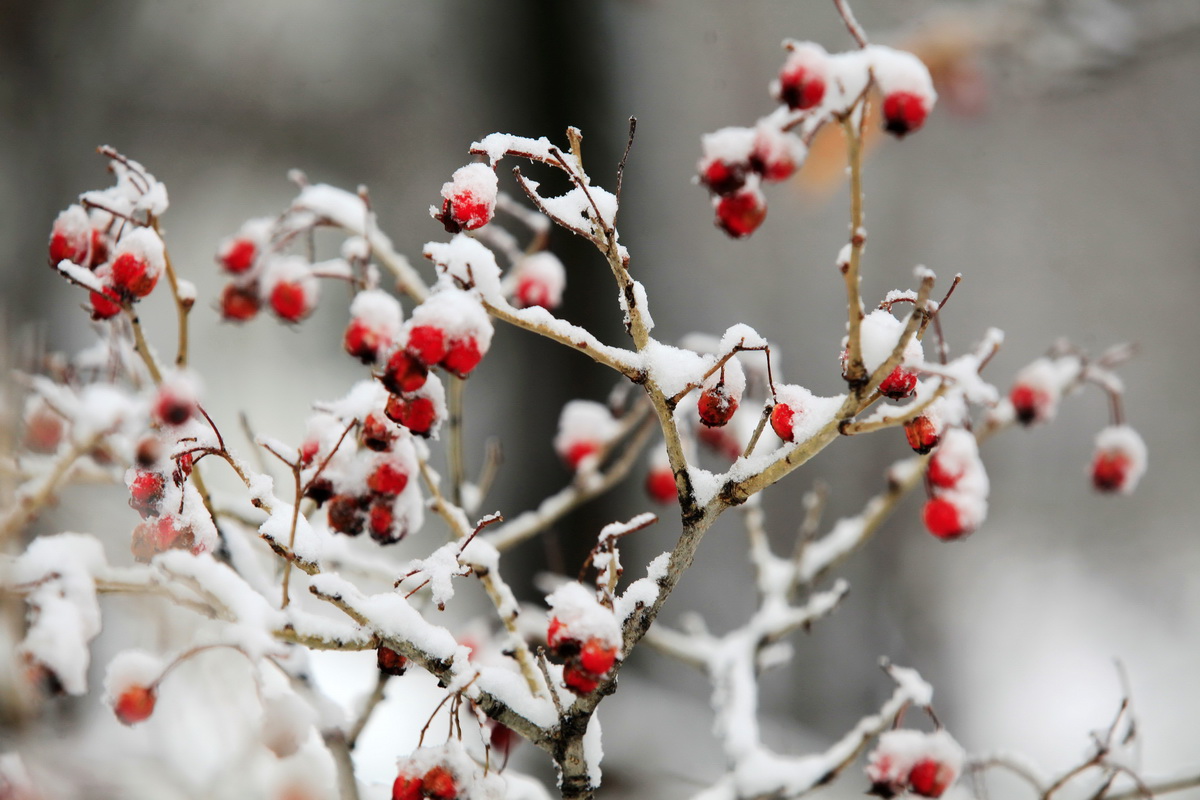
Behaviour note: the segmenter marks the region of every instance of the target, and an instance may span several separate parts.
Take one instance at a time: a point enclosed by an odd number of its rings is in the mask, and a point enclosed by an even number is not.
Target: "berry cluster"
[[[771,96],[781,104],[773,113],[759,120],[754,127],[728,127],[702,137],[702,156],[697,164],[698,181],[712,192],[716,224],[735,239],[749,236],[764,222],[768,207],[761,183],[786,181],[802,166],[807,154],[807,143],[822,125],[849,118],[869,88],[875,88],[881,96],[885,130],[900,138],[920,128],[937,98],[928,71],[914,55],[880,46],[867,46],[862,50],[831,55],[814,42],[784,41],[788,54],[780,73],[770,86]]]
[[[986,517],[989,482],[978,452],[975,436],[963,428],[950,428],[942,435],[940,444],[930,459],[926,475],[929,498],[923,510],[923,520],[930,533],[942,540],[958,539],[976,530]]]
[[[320,413],[310,419],[308,435],[299,449],[299,464],[305,496],[326,509],[328,523],[331,530],[350,536],[358,536],[365,531],[379,544],[391,544],[399,541],[411,530],[418,528],[422,517],[420,492],[413,477],[417,474],[417,457],[410,432],[388,421],[383,410],[392,399],[378,384],[362,382],[351,395],[365,410],[361,419],[352,420],[350,427],[357,425],[357,436],[349,436],[346,424],[334,414]]]
[[[391,796],[392,800],[499,800],[505,796],[505,783],[498,776],[481,770],[456,740],[442,747],[420,747],[399,763],[397,776],[393,783]]]
[[[546,599],[554,610],[547,629],[547,645],[551,653],[564,662],[563,681],[574,693],[585,694],[594,691],[608,676],[616,662],[620,649],[620,630],[611,610],[597,601],[594,593],[578,583],[568,583],[560,587]]]
[[[866,771],[872,786],[869,794],[891,799],[907,791],[923,797],[938,798],[956,781],[962,769],[964,758],[963,750],[946,731],[940,730],[930,733],[907,729],[887,731],[879,737],[876,747],[870,755]]]

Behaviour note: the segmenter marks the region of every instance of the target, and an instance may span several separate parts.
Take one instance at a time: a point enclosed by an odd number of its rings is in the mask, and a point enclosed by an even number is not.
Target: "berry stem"
[[[865,48],[869,45],[869,41],[864,30],[857,21],[846,0],[834,0],[834,4],[839,14],[843,20],[850,34],[860,48]]]
[[[463,422],[463,415],[465,380],[456,376],[450,375],[447,395],[448,407],[448,436],[447,457],[449,472],[451,502],[457,506],[462,506],[462,488],[465,477]]]
[[[850,250],[848,262],[843,265],[843,275],[847,294],[848,312],[848,346],[849,352],[846,371],[846,379],[855,396],[861,399],[866,393],[862,391],[869,377],[863,360],[861,341],[861,323],[864,315],[861,297],[860,263],[865,242],[862,177],[862,126],[865,119],[865,108],[856,104],[841,122],[847,140],[850,175]],[[842,0],[835,0],[840,6]]]
[[[883,416],[870,420],[859,421],[843,420],[839,426],[839,433],[847,436],[873,432],[886,428],[897,427],[919,416],[948,391],[949,385],[945,379],[941,379],[940,384],[932,395],[918,403],[906,405],[899,414],[888,416]]]

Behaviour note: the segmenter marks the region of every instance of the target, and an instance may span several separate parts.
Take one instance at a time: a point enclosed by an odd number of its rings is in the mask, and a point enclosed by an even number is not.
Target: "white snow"
[[[563,584],[546,598],[546,602],[553,610],[552,616],[563,624],[563,636],[582,642],[595,638],[606,646],[620,648],[622,640],[620,627],[612,610],[605,607],[596,599],[595,592],[579,583],[571,581]]]

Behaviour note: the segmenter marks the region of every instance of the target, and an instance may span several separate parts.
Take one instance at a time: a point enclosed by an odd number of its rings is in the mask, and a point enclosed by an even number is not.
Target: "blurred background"
[[[989,522],[965,543],[942,545],[924,532],[913,497],[846,568],[853,591],[836,615],[796,641],[797,665],[763,680],[772,746],[794,754],[826,745],[890,693],[877,657],[916,667],[935,684],[937,712],[970,752],[1021,751],[1053,770],[1073,765],[1122,699],[1114,659],[1129,670],[1147,774],[1199,765],[1200,535],[1193,499],[1200,482],[1200,417],[1195,412],[1200,284],[1200,7],[1191,0],[977,0],[954,5],[914,0],[859,0],[854,9],[874,40],[912,48],[931,65],[943,99],[919,135],[875,143],[866,166],[866,302],[910,285],[915,264],[965,279],[942,318],[952,347],[967,348],[991,325],[1008,335],[986,375],[1005,391],[1014,372],[1062,336],[1095,353],[1118,341],[1136,341],[1140,355],[1124,369],[1127,415],[1150,446],[1150,470],[1134,497],[1095,497],[1086,475],[1094,434],[1107,423],[1105,399],[1095,390],[1072,397],[1053,426],[1004,434],[983,451],[993,486]],[[624,182],[621,234],[664,341],[745,321],[775,343],[784,377],[825,395],[841,391],[837,358],[846,310],[834,260],[847,235],[847,196],[836,157],[816,158],[795,181],[768,189],[770,216],[752,239],[733,242],[713,226],[707,193],[691,183],[703,132],[752,122],[773,108],[766,86],[782,62],[781,38],[813,39],[836,51],[852,45],[831,4],[748,0],[656,0],[340,3],[299,0],[80,3],[0,1],[0,240],[3,329],[12,368],[44,349],[73,351],[91,338],[82,296],[44,265],[50,223],[80,192],[110,184],[95,146],[107,143],[143,163],[171,192],[164,233],[176,267],[199,287],[192,352],[214,418],[232,421],[243,410],[260,433],[297,442],[311,400],[335,398],[364,373],[339,347],[347,312],[331,290],[315,316],[295,330],[263,317],[242,327],[221,324],[212,302],[224,281],[213,261],[218,242],[250,217],[278,214],[295,194],[287,170],[349,189],[366,183],[384,229],[411,259],[445,234],[426,211],[473,141],[494,130],[562,141],[567,124],[583,129],[585,163],[597,182],[610,188],[632,115],[639,123]],[[520,331],[502,330],[468,390],[468,451],[478,465],[485,438],[500,437],[506,464],[488,504],[513,515],[570,480],[550,449],[559,407],[572,396],[603,400],[613,383],[607,371]],[[706,682],[656,654],[638,652],[604,711],[606,797],[686,797],[721,773],[720,753],[708,732]],[[796,499],[819,478],[833,485],[827,520],[856,512],[882,485],[883,467],[907,452],[899,433],[842,441],[767,494],[768,525],[780,548],[789,548],[802,512]],[[663,619],[698,609],[717,632],[739,624],[754,604],[739,520],[731,514],[711,533]],[[601,525],[648,508],[637,472],[627,490],[581,511],[509,560],[512,581],[530,597],[538,570],[576,566]],[[564,315],[618,344],[624,337],[609,271],[597,254],[558,231],[551,244],[569,268]],[[73,490],[43,529],[91,527],[121,547],[134,518],[121,500]],[[631,574],[673,542],[679,526],[665,513],[624,559]],[[161,291],[144,304],[143,321],[166,350],[175,311]],[[859,794],[866,783],[855,773],[826,796]],[[394,764],[384,732],[371,745]]]

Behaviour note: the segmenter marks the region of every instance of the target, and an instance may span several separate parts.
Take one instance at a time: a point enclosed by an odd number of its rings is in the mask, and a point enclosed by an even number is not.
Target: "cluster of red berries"
[[[940,445],[929,461],[926,476],[929,498],[923,509],[923,520],[930,533],[942,540],[958,539],[976,530],[986,515],[989,484],[978,451],[974,434],[961,428],[951,428],[945,432]]]
[[[225,320],[237,322],[247,321],[256,317],[265,302],[282,321],[293,323],[301,321],[314,310],[317,300],[317,280],[306,260],[298,256],[266,255],[274,221],[269,219],[253,219],[246,222],[238,233],[223,242],[217,253],[217,262],[231,278],[222,291],[219,302],[220,312]]]
[[[125,226],[119,236],[114,235],[112,223],[101,225],[98,220],[109,215],[99,214],[93,220],[81,206],[72,205],[58,215],[52,228],[49,244],[49,258],[52,266],[65,260],[92,271],[102,285],[101,291],[91,291],[89,296],[93,320],[109,319],[119,314],[124,304],[135,302],[149,295],[155,287],[164,269],[165,259],[163,244],[158,235],[151,228]]]
[[[608,675],[615,663],[619,648],[596,636],[589,637],[582,641],[571,633],[568,627],[556,616],[551,619],[547,632],[547,645],[552,653],[565,662],[563,678],[568,687],[579,694],[586,694],[595,690]]]
[[[415,776],[402,771],[394,781],[392,792],[392,800],[455,800],[459,798],[460,782],[449,768],[443,765],[436,765]]]
[[[382,544],[390,544],[400,541],[408,532],[406,517],[396,511],[397,500],[409,485],[412,465],[408,456],[411,442],[401,440],[396,429],[376,413],[370,413],[359,429],[359,443],[372,454],[365,483],[365,491],[336,491],[335,482],[317,473],[321,465],[321,442],[315,438],[307,439],[300,449],[300,466],[311,476],[305,488],[305,496],[320,505],[326,505],[329,524],[332,530],[350,536],[357,536],[367,531],[372,539]]]
[[[154,436],[147,436],[139,442],[136,451],[136,464],[127,475],[130,494],[129,505],[142,516],[142,521],[132,531],[131,549],[135,559],[147,563],[154,555],[171,549],[196,550],[197,544],[194,530],[176,513],[178,509],[168,508],[165,502],[170,489],[173,498],[181,499],[179,493],[192,471],[194,459],[190,453],[183,453],[171,460],[162,457],[162,443]]]
[[[905,729],[887,731],[880,737],[876,747],[870,755],[866,771],[872,785],[869,794],[885,798],[892,798],[907,792],[924,797],[941,798],[961,773],[964,757],[961,747],[943,730],[928,733]]]
[[[874,80],[883,96],[882,106],[885,130],[900,138],[922,127],[936,97],[927,69],[911,54],[873,45],[864,50],[831,56],[816,43],[788,41],[784,43],[789,53],[777,78],[771,84],[771,95],[783,108],[759,121],[755,128],[730,127],[702,137],[703,156],[698,163],[698,180],[712,192],[716,224],[735,239],[750,236],[763,222],[767,213],[766,199],[761,190],[761,183],[788,180],[802,164],[807,153],[806,144],[790,130],[802,125],[809,134],[835,114],[847,112],[858,99],[857,92],[845,88]]]

